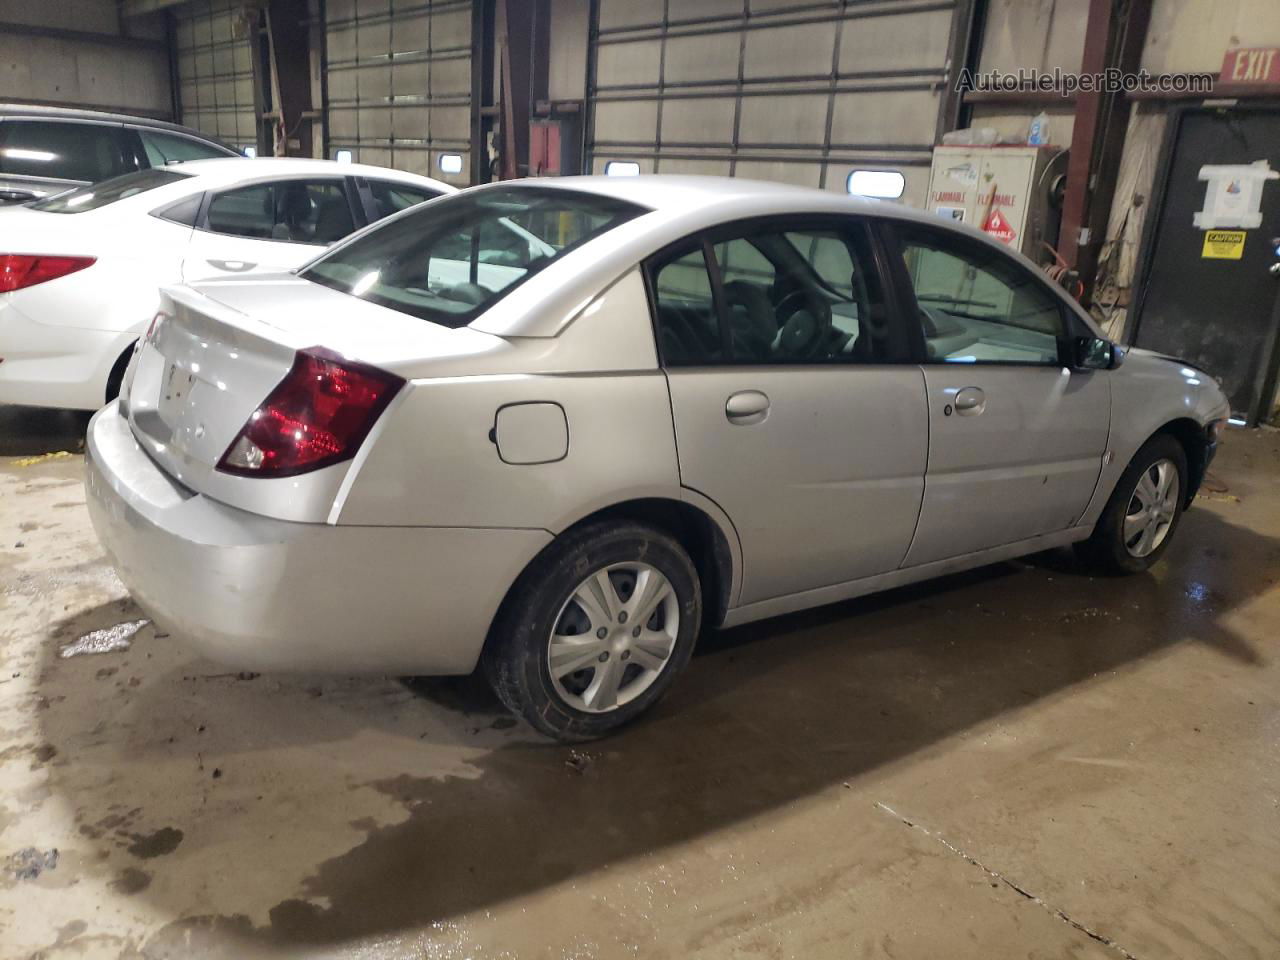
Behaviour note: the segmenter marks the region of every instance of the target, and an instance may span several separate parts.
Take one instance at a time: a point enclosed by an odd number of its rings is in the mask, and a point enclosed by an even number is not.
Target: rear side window
[[[366,233],[314,262],[299,276],[410,315],[452,327],[462,327],[530,277],[566,253],[646,211],[643,207],[609,197],[555,188],[524,186],[488,188],[446,197],[417,212],[412,211]]]
[[[225,157],[232,154],[211,144],[185,136],[152,130],[138,129],[136,131],[142,143],[149,164],[153,167],[162,167],[168,164],[205,159]]]
[[[369,180],[368,184],[374,207],[374,220],[379,220],[412,206],[434,198],[440,195],[438,191],[387,181]]]
[[[212,232],[256,239],[318,244],[332,243],[354,231],[355,227],[345,188],[340,181],[319,181],[292,180],[254,185],[218,193],[209,201],[206,227]]]
[[[676,252],[655,270],[654,287],[660,344],[664,361],[672,367],[720,363],[723,357],[723,342],[704,248],[700,244],[691,250]]]
[[[108,125],[36,120],[11,120],[0,124],[0,174],[95,182],[122,174],[135,165],[126,159],[123,128]]]
[[[708,241],[698,240],[660,256],[650,265],[660,346],[666,366],[768,365],[895,362],[906,355],[901,331],[892,323],[866,230],[860,223],[825,225],[809,226],[763,225],[737,231],[722,231]]]
[[[189,179],[189,175],[166,169],[153,169],[126,174],[107,181],[60,194],[31,204],[32,208],[48,212],[70,214],[86,212],[185,179]]]

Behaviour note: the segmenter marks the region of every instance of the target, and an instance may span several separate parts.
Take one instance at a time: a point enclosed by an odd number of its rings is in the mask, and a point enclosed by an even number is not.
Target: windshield
[[[149,169],[123,175],[100,183],[69,191],[29,204],[30,208],[55,213],[80,213],[96,209],[191,176],[168,169]]]
[[[415,317],[454,327],[465,325],[532,275],[572,249],[647,211],[644,207],[607,197],[554,188],[523,186],[477,190],[439,199],[370,231],[309,265],[299,276]]]

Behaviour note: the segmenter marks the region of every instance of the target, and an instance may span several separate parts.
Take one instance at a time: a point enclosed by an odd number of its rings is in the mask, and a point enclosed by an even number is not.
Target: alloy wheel
[[[556,617],[547,646],[547,666],[555,690],[568,705],[587,713],[607,713],[631,701],[650,687],[670,662],[679,632],[680,612],[677,595],[669,580],[653,566],[639,561],[609,565],[590,574],[569,595]]]
[[[1175,519],[1180,492],[1179,470],[1173,461],[1166,458],[1156,461],[1142,473],[1131,496],[1122,525],[1122,536],[1126,551],[1135,558],[1143,558],[1154,552],[1166,540]]]

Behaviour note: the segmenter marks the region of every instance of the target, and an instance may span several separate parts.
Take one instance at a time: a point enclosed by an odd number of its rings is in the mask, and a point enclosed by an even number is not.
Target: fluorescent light
[[[605,174],[608,176],[637,176],[640,172],[640,168],[638,162],[626,161],[609,161],[605,166]]]
[[[462,155],[455,153],[445,153],[438,156],[438,164],[441,171],[448,174],[458,174],[462,172],[463,164]]]
[[[257,151],[256,146],[245,145],[240,152],[247,158],[257,158]]]
[[[868,197],[887,199],[899,199],[905,190],[905,178],[901,172],[890,170],[852,170],[846,179],[846,188],[849,194]]]
[[[20,148],[6,148],[3,152],[6,157],[17,160],[26,160],[40,162],[50,162],[59,159],[59,155],[51,152],[24,149]]]
[[[353,159],[353,151],[349,149],[340,149],[335,152],[335,160],[339,163],[351,163]]]
[[[1235,426],[1246,426],[1248,422],[1244,419],[1238,418],[1228,418],[1228,423]]]

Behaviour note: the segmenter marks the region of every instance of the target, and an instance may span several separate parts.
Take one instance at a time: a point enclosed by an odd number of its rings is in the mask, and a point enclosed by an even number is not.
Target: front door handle
[[[749,425],[759,423],[766,419],[770,404],[767,395],[757,390],[745,390],[732,394],[727,400],[725,406],[726,418],[735,425]]]
[[[210,259],[206,262],[216,269],[228,272],[239,273],[250,271],[256,267],[257,263],[240,260],[224,260]]]
[[[985,409],[985,394],[983,390],[977,387],[971,386],[959,389],[955,396],[954,405],[957,415],[968,416],[980,415]]]

